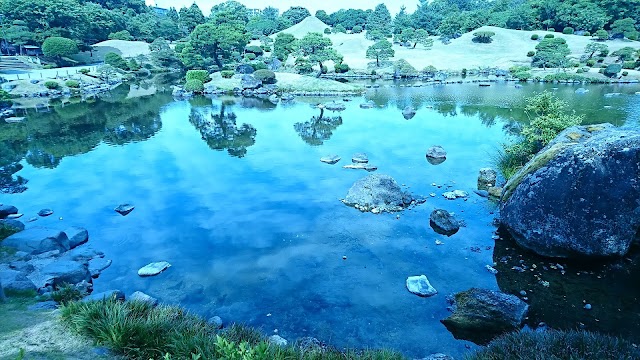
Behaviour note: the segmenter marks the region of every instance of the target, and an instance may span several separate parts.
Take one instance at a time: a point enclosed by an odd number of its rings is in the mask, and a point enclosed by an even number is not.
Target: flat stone
[[[16,219],[20,218],[25,214],[16,213],[18,214],[11,214],[7,215],[6,219]]]
[[[171,266],[171,264],[165,261],[160,261],[162,262],[154,262],[147,265],[143,267],[138,270],[138,275],[142,277],[149,276],[154,276],[159,274]]]
[[[490,187],[488,190],[489,195],[493,197],[499,198],[502,196],[503,188],[501,187]]]
[[[128,301],[132,302],[135,301],[148,303],[153,306],[157,306],[159,302],[158,299],[139,291],[136,291],[128,297]]]
[[[10,236],[3,241],[2,246],[9,247],[34,255],[56,250],[63,252],[69,250],[69,240],[66,234],[58,230],[37,227],[27,229]]]
[[[431,285],[425,275],[421,275],[419,276],[411,276],[407,278],[406,282],[406,286],[408,291],[419,296],[424,297],[429,297],[437,294],[437,290]]]
[[[88,267],[92,278],[94,278],[98,277],[101,273],[103,271],[112,265],[112,260],[103,258],[95,258],[90,260],[89,259]]]
[[[436,209],[431,213],[430,218],[430,225],[435,232],[443,235],[450,236],[458,232],[460,227],[460,223],[456,220],[454,216],[447,211],[443,209]]]
[[[49,285],[56,287],[65,284],[77,284],[83,281],[90,281],[91,277],[87,265],[80,262],[58,259],[41,268],[36,274],[30,274],[29,277],[39,289]]]
[[[78,246],[87,242],[89,238],[88,232],[86,229],[74,226],[66,229],[64,231],[67,236],[69,240],[69,245],[70,249],[74,249]]]
[[[53,210],[49,209],[43,209],[39,211],[38,214],[41,217],[46,217],[52,215],[54,213]]]
[[[363,163],[355,163],[351,164],[347,164],[342,167],[346,169],[350,169],[365,170],[371,172],[371,171],[375,171],[378,169],[377,166],[369,164]]]
[[[14,206],[8,205],[6,205],[2,204],[4,205],[0,205],[0,219],[3,219],[9,216],[9,215],[16,214],[18,213],[18,209]]]
[[[36,290],[37,288],[34,283],[25,276],[25,274],[19,271],[11,269],[0,269],[0,282],[5,290],[14,290],[19,291],[32,290]]]
[[[119,213],[123,216],[125,216],[132,212],[133,211],[135,207],[133,205],[129,204],[122,204],[117,207],[114,210]]]
[[[31,311],[54,310],[58,308],[58,304],[54,301],[46,301],[42,302],[39,302],[35,304],[31,305],[27,308],[30,312]]]
[[[368,157],[366,153],[357,153],[352,156],[352,162],[355,163],[368,163],[369,161]]]
[[[325,156],[320,159],[321,162],[329,164],[335,164],[341,160],[341,157],[337,155],[328,155],[330,156]]]

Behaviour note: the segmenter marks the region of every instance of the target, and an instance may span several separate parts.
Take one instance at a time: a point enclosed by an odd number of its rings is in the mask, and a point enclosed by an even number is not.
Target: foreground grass
[[[364,87],[361,85],[342,83],[336,81],[301,75],[288,73],[276,73],[277,85],[280,90],[284,92],[356,92],[363,91]],[[222,90],[229,91],[241,86],[241,78],[238,76],[228,79],[223,78],[219,72],[211,75],[211,84]]]
[[[618,338],[600,334],[581,331],[559,331],[551,330],[543,332],[516,332],[505,335],[493,341],[485,348],[466,358],[468,360],[592,360],[603,360],[608,359],[623,360],[640,359],[638,348],[628,342]]]
[[[243,326],[235,325],[223,331],[218,331],[202,319],[175,306],[162,306],[156,307],[140,302],[120,302],[113,300],[69,303],[61,309],[61,320],[76,332],[87,336],[98,343],[132,359],[216,359],[241,360],[292,359],[325,360],[341,359],[366,360],[396,360],[405,359],[402,355],[387,350],[371,351],[340,351],[322,346],[294,346],[282,347],[268,343],[264,335],[256,330]]]

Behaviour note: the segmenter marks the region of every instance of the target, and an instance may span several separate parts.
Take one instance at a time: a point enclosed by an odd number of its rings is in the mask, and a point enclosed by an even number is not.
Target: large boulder
[[[254,76],[249,74],[246,74],[242,76],[241,86],[243,90],[249,89],[253,90],[258,88],[262,86],[262,81],[258,80]]]
[[[69,239],[65,233],[58,230],[56,230],[38,227],[34,227],[20,232],[10,236],[1,242],[4,247],[8,247],[34,255],[56,250],[63,252],[69,250]]]
[[[69,240],[69,246],[71,250],[82,244],[87,243],[89,235],[87,230],[83,228],[73,226],[64,230]]]
[[[355,182],[348,192],[346,198],[342,200],[344,204],[355,207],[362,211],[368,211],[377,212],[386,211],[390,212],[395,211],[400,211],[409,206],[413,200],[411,194],[403,191],[393,178],[387,175],[377,174],[371,174]]]
[[[543,256],[568,258],[573,257],[594,257],[621,256],[627,253],[640,228],[640,131],[618,129],[609,124],[573,127],[564,131],[511,178],[504,188],[501,201],[501,222],[514,238],[518,244]]]
[[[0,204],[0,219],[4,219],[5,218],[9,215],[16,214],[18,213],[18,209],[15,206]]]
[[[77,284],[83,281],[91,282],[91,275],[86,263],[67,260],[56,260],[43,267],[29,276],[36,286],[43,288],[49,285],[53,286],[54,288],[65,284]]]
[[[492,290],[473,288],[466,291],[458,293],[451,299],[453,312],[449,317],[441,321],[453,335],[457,339],[468,340],[481,345],[486,344],[496,337],[504,333],[520,329],[528,312],[528,305],[516,296]]]
[[[17,270],[6,268],[8,267],[2,267],[0,270],[0,282],[5,290],[17,291],[21,291],[36,290],[36,287],[32,281],[25,276],[25,274]]]
[[[458,232],[460,228],[460,223],[452,214],[447,211],[443,209],[435,209],[430,215],[430,225],[434,231],[438,233],[443,235],[450,236]]]

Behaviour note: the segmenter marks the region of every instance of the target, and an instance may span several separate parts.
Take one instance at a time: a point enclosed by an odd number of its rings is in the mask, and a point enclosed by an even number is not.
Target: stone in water
[[[114,210],[119,213],[123,216],[125,216],[127,215],[134,210],[135,207],[133,205],[129,204],[122,204],[115,208]]]
[[[148,276],[154,276],[159,274],[171,266],[171,264],[165,261],[161,261],[163,262],[157,262],[151,263],[143,267],[138,270],[138,275],[143,277]]]

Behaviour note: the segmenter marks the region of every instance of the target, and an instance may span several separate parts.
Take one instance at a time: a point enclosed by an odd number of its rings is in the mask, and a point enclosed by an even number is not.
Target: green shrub
[[[637,65],[636,61],[624,61],[622,67],[624,69],[635,69]]]
[[[539,39],[539,35],[537,34],[532,34],[531,36],[531,40],[537,40]]]
[[[60,85],[59,84],[57,81],[49,80],[44,83],[44,86],[48,89],[58,89]]]
[[[598,30],[592,35],[598,39],[596,40],[604,41],[609,39],[609,35],[607,31],[603,29],[599,29],[601,30]]]
[[[336,24],[332,30],[333,33],[346,33],[346,28],[341,24]]]
[[[321,73],[324,74],[328,73],[328,67],[326,65],[322,65],[321,68]]]
[[[130,71],[137,71],[141,69],[141,65],[134,59],[133,58],[128,61],[128,67]]]
[[[254,71],[262,70],[267,69],[267,65],[262,62],[255,62],[250,64],[253,67]]]
[[[335,64],[334,68],[336,73],[345,73],[349,71],[350,69],[349,65],[345,63],[337,63],[339,64]]]
[[[482,43],[491,43],[493,39],[491,38],[496,35],[495,34],[494,32],[488,31],[480,31],[473,33],[474,37],[472,40],[473,42]]]
[[[629,72],[628,74],[628,71],[623,71],[622,74],[622,76],[628,76]]]
[[[224,78],[232,78],[234,76],[235,72],[236,71],[230,70],[224,70],[222,71],[221,72],[221,76]]]
[[[394,67],[395,74],[402,77],[407,77],[416,75],[417,73],[416,69],[404,59],[400,59],[395,62]]]
[[[59,304],[66,305],[74,301],[81,300],[86,294],[74,286],[66,283],[61,286],[51,293],[51,299]]]
[[[325,28],[324,30],[324,34],[331,34],[331,29],[329,28]]]
[[[263,50],[261,47],[257,46],[246,46],[245,49],[245,53],[252,53],[256,55],[257,56],[262,55],[264,51]]]
[[[203,82],[197,79],[189,79],[191,80],[187,80],[184,87],[185,91],[199,93],[204,91],[204,86]]]
[[[531,57],[535,56],[535,51],[528,51],[527,53],[527,57]]]
[[[555,38],[555,35],[553,34],[545,34],[544,38]]]
[[[69,80],[65,82],[65,85],[70,88],[79,88],[80,85],[78,81],[74,80]]]
[[[376,70],[372,70],[370,74],[372,76],[376,76],[377,74]]]
[[[210,80],[209,76],[209,72],[206,70],[188,70],[186,74],[186,79],[187,81],[192,80],[198,80],[203,83],[205,83],[209,81]]]
[[[274,84],[276,81],[276,76],[274,72],[266,69],[262,69],[254,72],[253,75],[256,79],[262,81],[263,84]]]
[[[84,69],[80,69],[79,72],[80,73],[86,75],[90,73],[90,70],[86,68],[82,68]]]
[[[588,61],[587,59],[586,65],[590,67],[592,67],[596,64],[596,60],[594,59],[589,59]]]
[[[126,61],[118,54],[113,52],[110,52],[105,55],[104,62],[107,64],[119,69],[123,70],[127,70],[129,67]]]
[[[583,34],[583,36],[589,37],[590,35],[591,37],[591,33],[589,31],[585,31]]]
[[[113,40],[123,40],[130,41],[134,39],[130,32],[126,30],[122,30],[114,33],[110,33],[108,36],[108,39]]]
[[[256,59],[256,55],[253,53],[247,53],[244,55],[244,59],[247,61],[251,61]]]
[[[470,360],[522,359],[608,359],[627,360],[636,359],[640,356],[640,352],[632,344],[625,340],[607,335],[582,331],[562,331],[550,330],[542,332],[524,331],[507,334],[492,341],[488,346],[477,351],[465,359]]]
[[[581,74],[584,73],[584,70],[581,68],[577,69],[576,72],[577,74]]]
[[[569,35],[574,33],[574,29],[571,27],[565,27],[562,32],[563,32],[563,34]]]
[[[620,64],[608,64],[604,70],[603,74],[608,77],[613,77],[617,75],[622,69],[622,65]]]
[[[358,25],[357,25],[352,28],[352,33],[356,34],[357,33],[361,33],[363,30],[362,26]]]
[[[549,28],[546,30],[550,32],[555,32],[556,31],[555,28],[551,28],[553,27]]]

